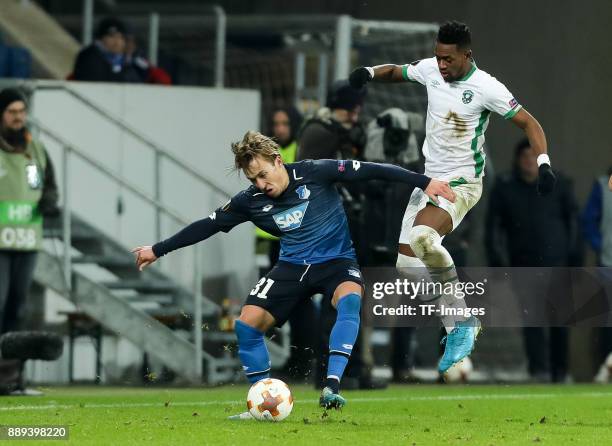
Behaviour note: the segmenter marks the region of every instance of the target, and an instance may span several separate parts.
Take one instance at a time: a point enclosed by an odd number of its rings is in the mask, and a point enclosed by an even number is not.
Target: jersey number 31
[[[257,295],[258,298],[266,299],[267,298],[267,294],[271,287],[274,283],[274,280],[264,277],[257,282],[257,283],[253,289],[251,290],[250,295]],[[262,292],[259,292],[260,286],[261,288],[265,281],[267,281],[267,282],[261,291]]]

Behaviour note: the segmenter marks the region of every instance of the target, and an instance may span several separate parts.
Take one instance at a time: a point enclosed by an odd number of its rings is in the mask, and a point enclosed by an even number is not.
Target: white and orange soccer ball
[[[471,374],[473,370],[473,366],[472,362],[468,356],[466,358],[450,367],[444,375],[445,382],[450,383],[464,383],[468,381]]]
[[[280,421],[288,417],[292,410],[293,406],[293,398],[290,389],[283,381],[277,379],[267,378],[254,383],[249,390],[247,397],[247,407],[251,415],[257,420]]]

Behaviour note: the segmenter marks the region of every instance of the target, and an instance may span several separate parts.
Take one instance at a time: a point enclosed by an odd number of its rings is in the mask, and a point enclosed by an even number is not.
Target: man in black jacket
[[[126,37],[126,27],[123,22],[115,18],[105,18],[100,21],[94,36],[96,41],[81,50],[76,59],[72,79],[82,81],[115,82],[142,82],[140,75],[125,61]]]
[[[360,159],[366,143],[366,135],[358,120],[366,93],[366,88],[356,89],[350,86],[347,80],[338,80],[329,88],[326,106],[318,110],[316,114],[304,123],[298,137],[298,160],[313,159]],[[362,184],[352,184],[339,186],[345,210],[359,260],[363,263],[365,250],[362,246],[360,234],[362,230],[354,208],[360,208]],[[369,360],[365,352],[363,336],[360,332],[345,381],[345,388],[359,387],[364,388],[379,387],[379,383],[373,382],[367,370]],[[316,385],[323,381],[327,360],[327,349],[329,334],[335,318],[335,312],[329,300],[322,300],[319,318],[319,332],[316,378]],[[296,312],[303,315],[312,313],[303,311]],[[315,322],[309,320],[306,324]]]
[[[526,139],[519,142],[516,148],[513,173],[500,176],[491,192],[485,233],[487,254],[490,266],[535,267],[552,267],[575,266],[579,264],[580,253],[578,239],[578,207],[574,197],[572,183],[568,178],[558,173],[556,187],[549,196],[545,197],[537,193],[538,168],[535,154]],[[551,328],[548,341],[543,327],[525,327],[523,331],[529,371],[533,379],[546,381],[551,379],[556,382],[564,381],[567,371],[568,328]]]
[[[298,137],[298,160],[311,159],[350,159],[361,158],[361,153],[365,147],[366,137],[363,128],[358,122],[359,117],[367,89],[356,90],[346,81],[336,81],[331,87],[327,99],[327,106],[318,110],[315,116],[306,121]]]

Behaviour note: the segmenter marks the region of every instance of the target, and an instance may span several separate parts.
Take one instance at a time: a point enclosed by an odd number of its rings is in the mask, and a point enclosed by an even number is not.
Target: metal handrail
[[[63,168],[63,180],[64,209],[62,217],[64,250],[63,255],[63,263],[67,293],[72,289],[71,238],[71,208],[69,198],[69,160],[72,153],[82,160],[156,208],[158,219],[158,232],[159,230],[159,215],[163,213],[182,225],[186,225],[188,220],[173,211],[168,209],[156,198],[151,197],[137,187],[127,182],[102,164],[96,161],[68,141],[51,130],[35,118],[29,117],[29,124],[61,145],[63,150],[62,164]],[[202,296],[201,292],[202,274],[200,267],[200,259],[198,247],[194,246],[193,253],[194,257],[193,261],[194,277],[193,283],[194,303],[194,321],[202,321]],[[203,369],[203,342],[201,322],[194,323],[194,335],[196,374],[201,380]]]
[[[184,170],[200,181],[219,193],[224,195],[230,197],[232,194],[205,177],[183,161],[169,153],[166,149],[153,141],[120,119],[116,118],[113,114],[98,105],[68,86],[62,81],[56,81],[38,80],[32,82],[34,90],[61,90],[65,91],[119,127],[163,157],[167,159],[177,166]]]
[[[85,153],[77,148],[71,143],[51,130],[34,117],[28,117],[28,123],[33,125],[40,131],[45,134],[58,143],[63,147],[68,149],[82,160],[102,173],[112,179],[126,189],[133,193],[171,218],[176,222],[182,225],[189,225],[189,220],[184,217],[180,216],[177,212],[170,210],[166,206],[137,187],[126,181],[107,167],[91,158]]]

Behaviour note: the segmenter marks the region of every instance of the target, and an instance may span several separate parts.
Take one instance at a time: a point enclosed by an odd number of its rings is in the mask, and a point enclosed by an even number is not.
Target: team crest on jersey
[[[296,189],[296,193],[297,193],[299,198],[302,199],[308,199],[310,196],[310,190],[305,186],[307,185],[302,185]]]
[[[462,94],[462,101],[464,104],[468,104],[471,102],[474,95],[473,91],[469,90],[464,90]]]
[[[296,206],[287,210],[273,215],[273,218],[278,227],[281,231],[286,232],[291,231],[300,227],[306,212],[309,202],[305,202],[297,206]]]
[[[345,170],[345,160],[339,160],[338,163],[338,171],[340,172],[344,172]]]

